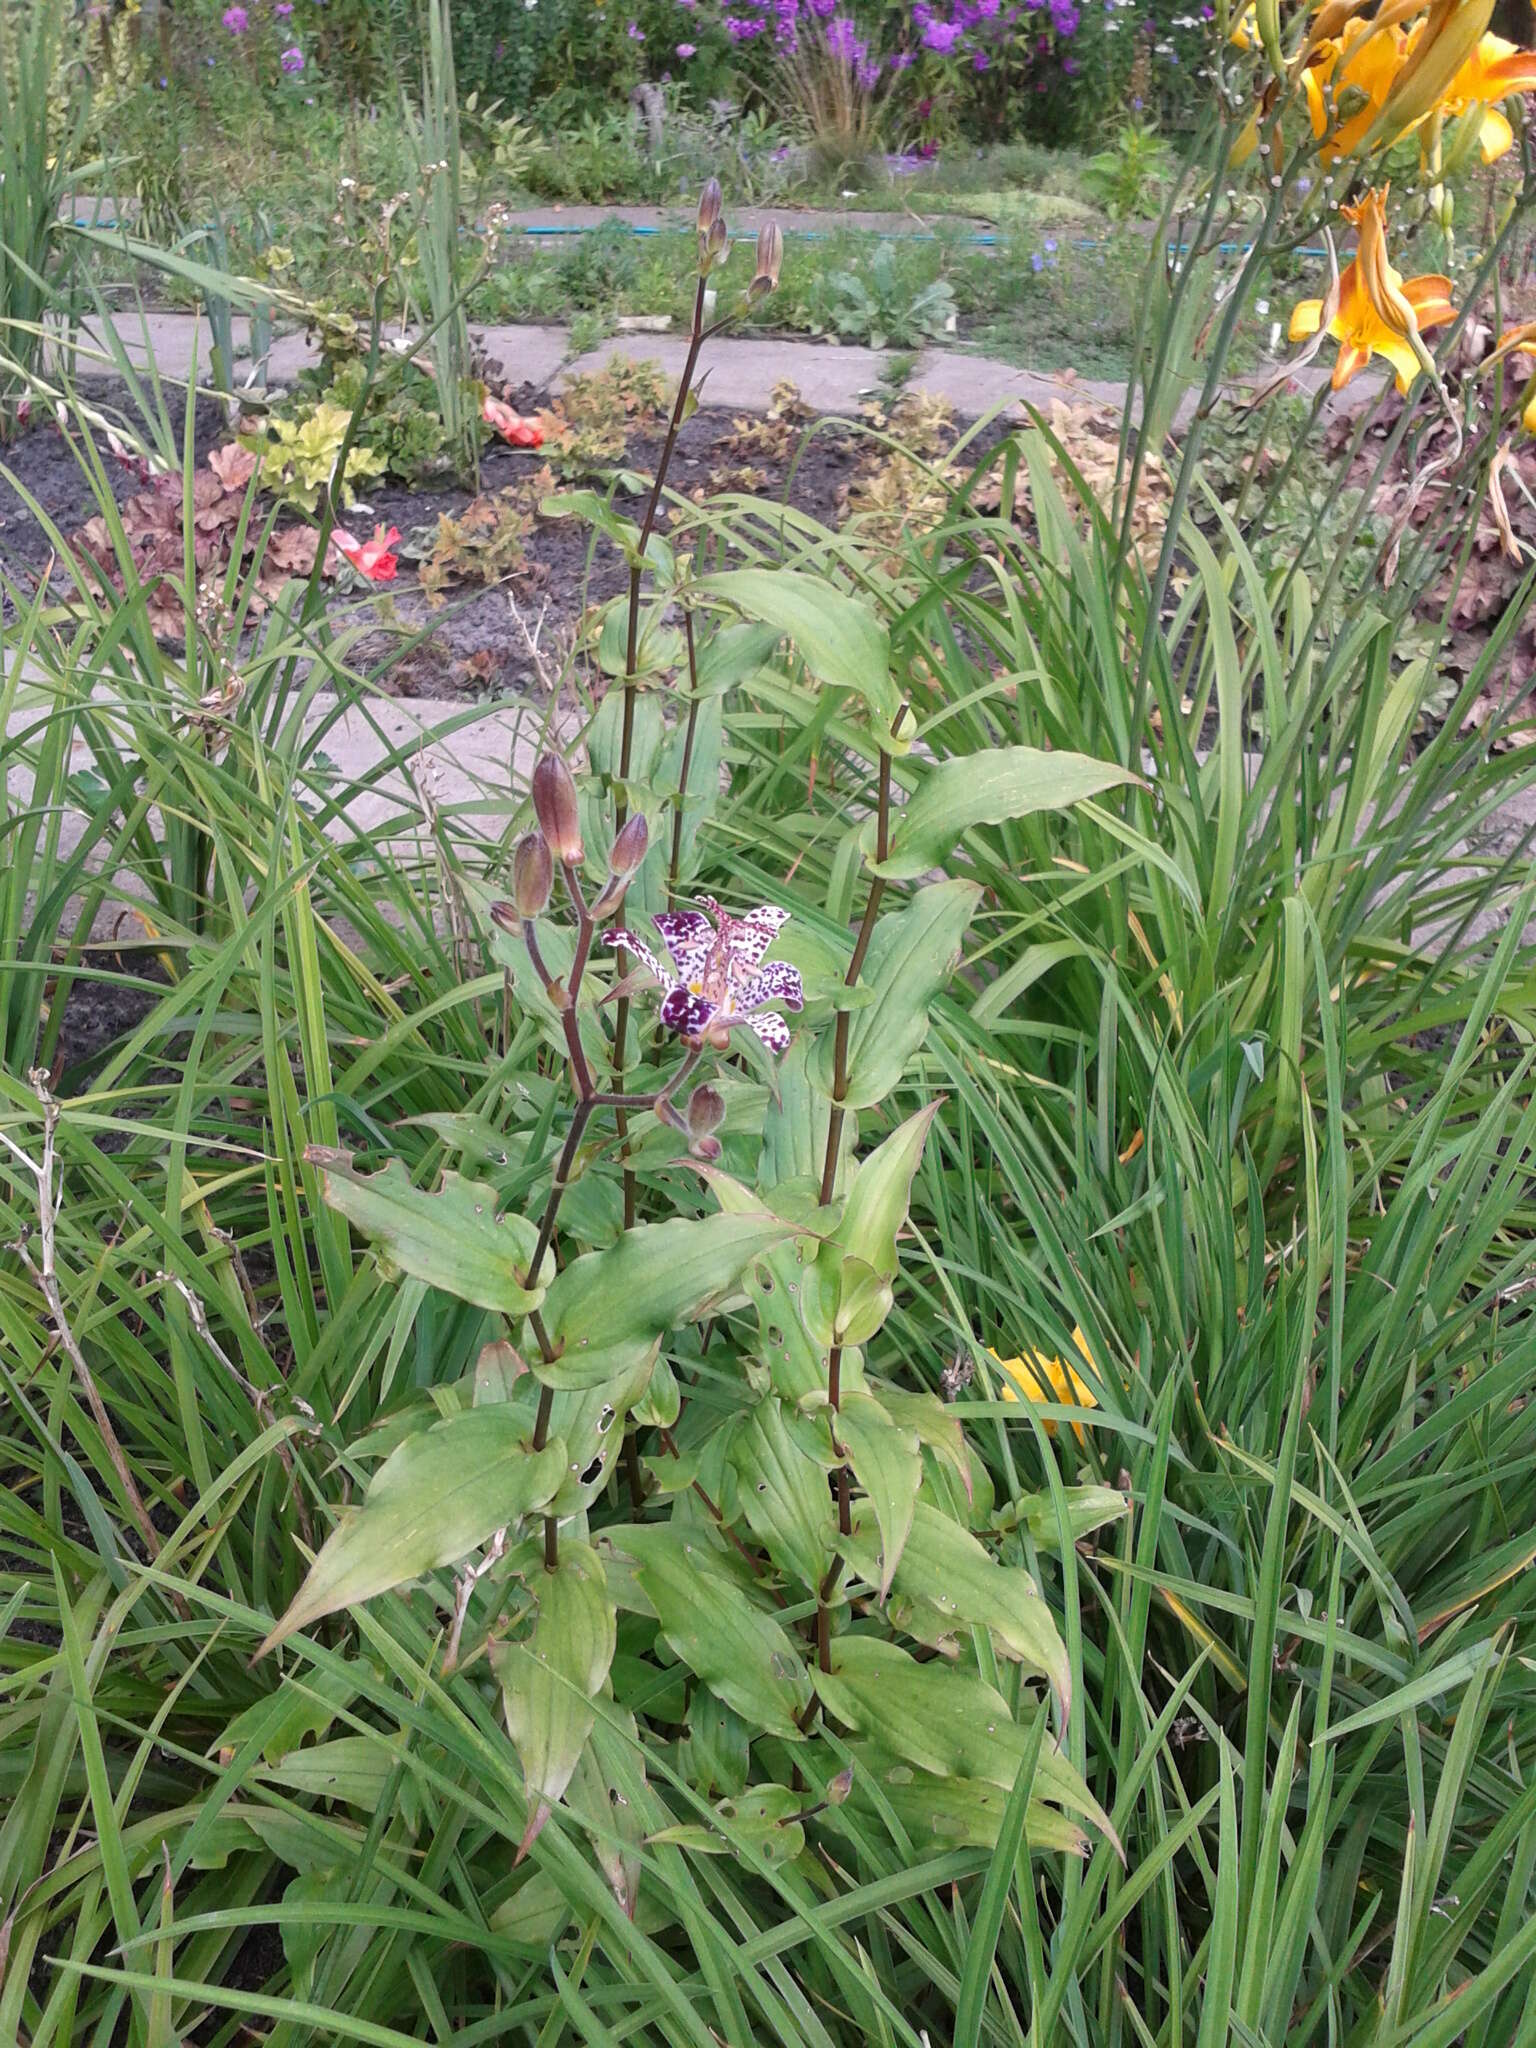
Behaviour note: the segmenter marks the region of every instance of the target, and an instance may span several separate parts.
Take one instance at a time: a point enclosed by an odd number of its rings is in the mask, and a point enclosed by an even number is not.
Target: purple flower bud
[[[637,813],[629,818],[616,837],[610,855],[610,869],[614,878],[628,880],[638,869],[645,857],[648,845],[648,826],[643,813]]]
[[[783,254],[783,235],[776,222],[764,223],[758,234],[755,273],[749,288],[749,296],[755,301],[777,289]]]
[[[531,788],[533,802],[540,829],[552,855],[565,864],[579,864],[583,856],[577,790],[568,768],[559,754],[544,754],[538,761],[533,772]]]
[[[528,833],[520,839],[514,853],[513,868],[513,887],[516,909],[520,919],[531,919],[540,915],[547,906],[552,889],[553,867],[549,846],[541,833]]]
[[[718,1130],[725,1117],[726,1105],[719,1090],[708,1084],[703,1084],[693,1090],[687,1106],[687,1128],[691,1138],[702,1138]]]

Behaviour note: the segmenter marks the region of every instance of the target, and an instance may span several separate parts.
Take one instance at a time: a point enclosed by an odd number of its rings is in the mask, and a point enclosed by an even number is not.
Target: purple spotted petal
[[[664,1026],[686,1038],[692,1039],[700,1037],[719,1007],[704,997],[696,995],[685,986],[673,986],[660,1005],[659,1017]]]
[[[771,962],[750,977],[741,989],[740,1005],[743,1010],[754,1011],[772,1003],[781,1003],[795,1012],[803,1008],[803,986],[800,972],[787,963]]]
[[[787,909],[765,904],[750,911],[740,918],[729,918],[728,925],[731,957],[736,971],[744,975],[754,970],[791,914]]]
[[[652,920],[670,952],[680,979],[687,981],[697,978],[713,941],[714,933],[708,919],[698,911],[654,913]]]
[[[742,1020],[760,1040],[770,1053],[780,1055],[788,1049],[791,1036],[789,1028],[782,1018],[772,1011],[760,1011]]]
[[[616,928],[605,932],[602,936],[602,943],[607,947],[627,950],[636,956],[658,983],[664,986],[671,986],[671,978],[664,970],[658,960],[645,943],[629,930],[622,928]]]

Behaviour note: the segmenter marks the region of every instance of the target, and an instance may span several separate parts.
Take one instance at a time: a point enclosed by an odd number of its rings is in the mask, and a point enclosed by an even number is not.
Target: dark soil
[[[593,549],[591,531],[577,520],[539,520],[527,543],[525,567],[507,584],[484,588],[460,586],[434,607],[420,589],[413,567],[402,558],[396,580],[374,602],[382,631],[357,645],[351,657],[357,666],[389,666],[382,685],[400,694],[443,697],[525,694],[538,686],[535,666],[513,605],[544,648],[559,649],[587,607],[617,594],[626,580],[623,562],[605,541]],[[57,552],[53,538],[30,510],[21,492],[31,494],[66,540],[98,510],[80,451],[71,437],[47,420],[30,427],[5,454],[9,476],[0,476],[0,578],[26,590]],[[691,496],[744,466],[732,445],[737,429],[729,413],[706,409],[682,429],[669,478],[670,489]],[[463,510],[472,494],[459,487],[407,487],[377,484],[348,520],[361,533],[380,522],[408,533]],[[787,501],[812,516],[835,524],[839,494],[854,465],[845,436],[814,435],[793,471]],[[483,457],[481,489],[489,494],[520,479],[536,456],[497,447]],[[199,460],[229,437],[221,407],[208,400],[196,410],[196,445]],[[789,462],[753,455],[754,496],[782,498]],[[634,435],[623,458],[626,470],[648,477],[661,450],[662,434],[656,431]],[[102,458],[119,504],[145,488],[139,476],[103,451]],[[432,629],[420,646],[392,658],[396,631],[414,632]],[[534,412],[549,396],[526,387],[511,400],[519,411]],[[359,597],[336,593],[331,612],[356,620]],[[621,496],[617,510],[638,517],[640,504]]]

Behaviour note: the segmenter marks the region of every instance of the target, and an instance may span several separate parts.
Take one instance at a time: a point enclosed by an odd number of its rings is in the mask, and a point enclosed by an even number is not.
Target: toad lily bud
[[[577,791],[568,767],[558,754],[544,754],[537,763],[532,776],[532,798],[539,826],[551,854],[563,863],[578,865],[583,857]]]
[[[553,869],[550,849],[542,833],[529,833],[519,840],[513,858],[513,893],[518,914],[521,919],[537,918],[547,906],[552,889]]]
[[[772,292],[778,285],[783,252],[783,238],[781,230],[775,222],[767,222],[758,233],[755,274],[748,288],[748,299],[754,303]]]
[[[643,813],[636,813],[625,824],[615,838],[610,854],[610,874],[591,909],[593,920],[599,921],[613,914],[623,900],[628,884],[644,860],[648,845],[648,827]]]
[[[637,812],[625,824],[615,838],[610,856],[610,871],[615,878],[627,880],[637,871],[645,857],[648,845],[648,827],[644,814]]]
[[[694,1089],[687,1105],[686,1112],[690,1155],[711,1165],[721,1157],[722,1141],[714,1134],[725,1118],[725,1102],[718,1090],[706,1084]]]
[[[701,275],[706,275],[725,247],[727,232],[723,214],[723,197],[718,180],[710,178],[701,192],[696,221],[698,237],[698,267]]]
[[[710,1135],[718,1129],[725,1117],[726,1105],[720,1092],[711,1085],[703,1084],[694,1089],[687,1105],[687,1127],[690,1137],[697,1138]]]

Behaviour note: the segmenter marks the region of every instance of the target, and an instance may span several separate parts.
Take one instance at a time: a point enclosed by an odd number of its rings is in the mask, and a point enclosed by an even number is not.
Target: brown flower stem
[[[703,314],[706,283],[702,275],[698,282],[689,350],[640,530],[635,557],[630,563],[623,715],[614,831],[621,830],[627,819],[627,787],[631,768],[638,662],[639,617],[645,550],[653,531],[662,492],[682,423],[703,337]],[[623,1146],[624,1228],[633,1228],[637,1214],[637,1184],[628,1156],[627,1114],[620,1109],[616,1121]],[[616,1007],[612,1072],[620,1090],[626,1063],[630,1005],[628,997],[621,997]],[[622,948],[618,963],[621,975],[628,970]]]

